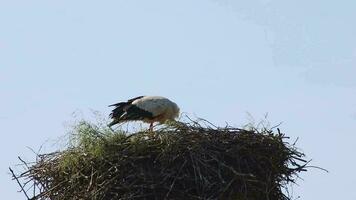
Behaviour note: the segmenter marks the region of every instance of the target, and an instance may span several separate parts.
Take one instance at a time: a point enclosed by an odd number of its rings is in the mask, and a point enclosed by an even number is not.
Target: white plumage
[[[173,120],[179,116],[179,108],[177,104],[167,98],[159,96],[140,96],[135,98],[130,99],[126,102],[122,102],[115,104],[109,106],[115,106],[115,107],[110,115],[113,120],[109,125],[109,127],[122,122],[129,121],[133,121],[140,120],[150,124],[150,130],[152,130],[154,122],[164,123],[168,120]]]

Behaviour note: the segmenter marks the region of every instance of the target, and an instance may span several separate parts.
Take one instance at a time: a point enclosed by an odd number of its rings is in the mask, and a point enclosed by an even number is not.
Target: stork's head
[[[172,102],[173,103],[172,106],[172,114],[173,112],[172,116],[172,120],[173,120],[179,117],[180,110],[176,103]]]
[[[159,119],[160,123],[165,123],[167,121],[173,121],[180,116],[179,115],[180,110],[176,103],[173,102],[167,99],[166,109],[165,110],[163,116],[160,117],[163,117]]]

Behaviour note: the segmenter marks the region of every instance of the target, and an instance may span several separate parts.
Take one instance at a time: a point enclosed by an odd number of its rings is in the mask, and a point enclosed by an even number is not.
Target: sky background
[[[283,123],[279,128],[294,140],[299,137],[297,145],[304,151],[313,164],[328,169],[330,173],[314,169],[302,174],[297,186],[292,188],[294,196],[304,200],[356,199],[356,156],[356,5],[356,1],[302,0],[295,1],[277,0],[165,0],[95,1],[85,0],[38,1],[0,0],[0,121],[1,133],[0,192],[3,199],[25,199],[23,194],[16,192],[19,188],[8,172],[8,167],[19,163],[17,155],[32,161],[35,157],[28,147],[36,150],[44,143],[44,152],[56,149],[55,141],[69,131],[67,124],[74,120],[74,112],[90,117],[91,110],[97,110],[105,116],[111,112],[107,105],[140,95],[164,95],[178,103],[182,111],[190,115],[204,118],[223,127],[226,122],[235,126],[241,126],[249,121],[248,112],[258,121],[267,113],[269,121],[273,124]]]

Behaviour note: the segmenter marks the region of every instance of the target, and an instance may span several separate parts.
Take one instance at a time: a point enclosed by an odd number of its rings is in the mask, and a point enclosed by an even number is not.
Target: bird
[[[113,125],[129,121],[142,121],[150,124],[149,129],[151,131],[153,131],[153,123],[158,122],[162,124],[168,121],[172,121],[176,119],[179,115],[180,109],[177,104],[165,97],[159,96],[140,96],[130,99],[125,102],[121,102],[114,104],[108,106],[110,107],[114,107],[110,115],[112,122],[107,125],[111,128]]]

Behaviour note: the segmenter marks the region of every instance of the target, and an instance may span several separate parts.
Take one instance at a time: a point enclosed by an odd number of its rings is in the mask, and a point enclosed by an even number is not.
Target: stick
[[[21,189],[22,192],[23,190],[23,192],[27,198],[29,200],[30,200],[30,199],[23,187],[18,179],[14,173],[14,172],[11,168],[10,166],[9,168],[10,172],[11,172],[13,177],[17,182]]]

